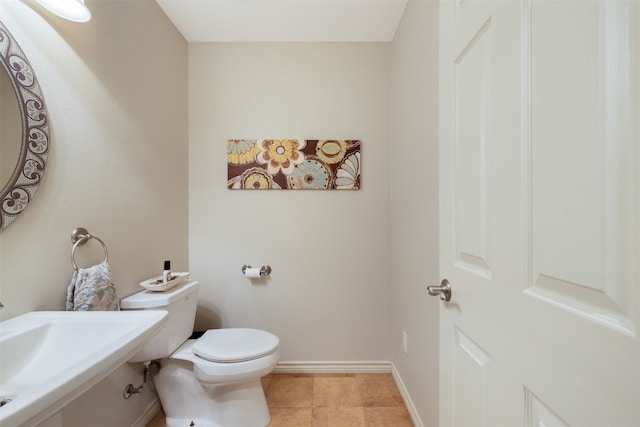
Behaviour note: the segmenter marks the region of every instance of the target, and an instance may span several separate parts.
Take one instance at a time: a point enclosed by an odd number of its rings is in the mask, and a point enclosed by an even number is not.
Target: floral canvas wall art
[[[250,189],[254,190],[265,189],[359,189],[361,185],[361,140],[321,140],[299,139],[238,139],[227,141],[228,189]]]

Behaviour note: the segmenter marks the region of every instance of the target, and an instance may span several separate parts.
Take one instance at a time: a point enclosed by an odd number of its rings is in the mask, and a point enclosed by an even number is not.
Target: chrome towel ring
[[[79,269],[75,261],[75,254],[77,247],[83,245],[92,238],[98,241],[102,245],[104,252],[104,262],[108,262],[108,251],[105,243],[101,239],[96,236],[90,234],[85,228],[80,227],[73,230],[71,236],[71,240],[73,244],[71,255],[71,259],[72,265],[75,271],[78,271]]]

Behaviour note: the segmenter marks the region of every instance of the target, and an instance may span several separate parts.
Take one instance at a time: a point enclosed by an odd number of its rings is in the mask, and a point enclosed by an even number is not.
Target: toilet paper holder
[[[259,273],[261,277],[269,276],[272,270],[270,266],[268,265],[263,265],[260,269]],[[251,269],[252,267],[251,265],[247,264],[246,264],[242,266],[242,271],[243,275],[247,275],[247,269]]]

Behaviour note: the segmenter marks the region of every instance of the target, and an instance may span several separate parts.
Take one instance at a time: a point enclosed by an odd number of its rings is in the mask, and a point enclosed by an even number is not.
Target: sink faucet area
[[[104,378],[124,363],[165,326],[167,315],[165,311],[143,310],[144,311],[82,312],[59,312],[53,311],[31,312],[0,323],[0,426],[22,427],[35,426],[59,411],[66,405]]]

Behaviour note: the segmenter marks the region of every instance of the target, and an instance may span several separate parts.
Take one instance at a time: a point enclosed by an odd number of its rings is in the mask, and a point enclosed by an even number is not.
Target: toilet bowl
[[[270,416],[260,378],[270,373],[276,366],[279,360],[278,337],[268,332],[256,329],[240,328],[217,329],[206,331],[199,339],[189,339],[194,324],[199,284],[195,281],[190,281],[164,292],[143,291],[121,300],[121,308],[125,310],[140,309],[159,309],[168,311],[168,320],[164,329],[128,361],[139,362],[161,359],[161,369],[153,380],[164,410],[168,427],[180,427],[192,425],[196,427],[264,427],[270,422]]]

